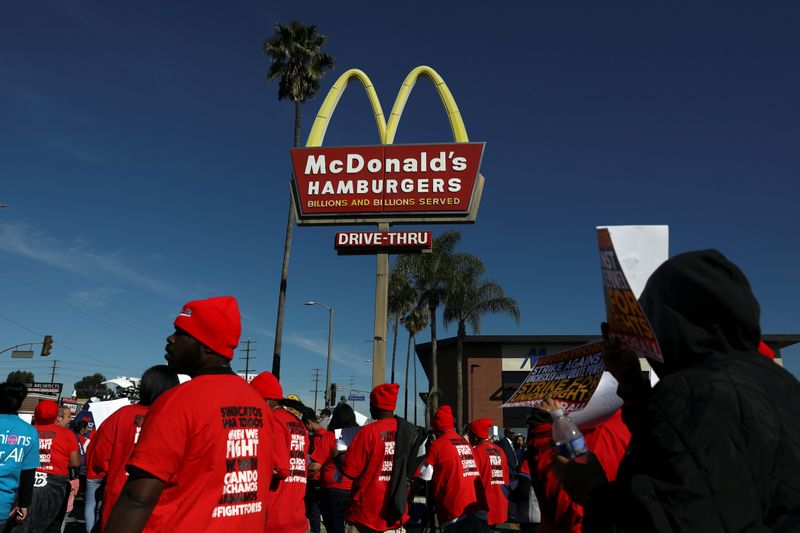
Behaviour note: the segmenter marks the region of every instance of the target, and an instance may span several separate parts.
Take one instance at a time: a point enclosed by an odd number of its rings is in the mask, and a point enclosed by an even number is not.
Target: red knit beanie
[[[282,399],[284,397],[282,387],[275,375],[268,371],[265,371],[254,377],[250,384],[254,387],[261,397],[265,399],[276,400]]]
[[[45,425],[54,423],[58,416],[59,412],[59,406],[55,401],[49,400],[41,400],[36,406],[34,412],[34,420],[37,425]]]
[[[399,385],[394,383],[377,385],[372,391],[370,395],[370,406],[380,410],[391,411],[395,411],[399,389]]]
[[[449,431],[454,429],[454,419],[450,405],[442,405],[433,417],[432,422],[433,429],[437,431]]]
[[[183,330],[214,352],[228,359],[232,359],[235,349],[238,345],[241,330],[240,315],[236,299],[230,296],[224,296],[188,302],[174,322],[175,327]]]
[[[493,421],[488,418],[483,418],[472,421],[469,425],[469,430],[477,437],[481,439],[488,439],[489,435],[489,428],[493,425]]]

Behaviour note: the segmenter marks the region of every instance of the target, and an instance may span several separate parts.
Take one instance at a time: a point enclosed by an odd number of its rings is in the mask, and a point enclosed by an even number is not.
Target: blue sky
[[[267,64],[260,47],[275,23],[297,19],[320,26],[337,67],[323,82],[323,93],[304,107],[304,138],[326,90],[345,69],[359,66],[369,74],[387,110],[407,72],[419,64],[431,65],[443,76],[457,100],[471,140],[487,142],[482,170],[487,182],[477,224],[462,227],[462,250],[481,255],[489,271],[521,305],[521,325],[502,317],[484,319],[485,334],[597,334],[603,306],[594,226],[609,224],[669,224],[671,253],[715,246],[743,268],[761,304],[764,333],[800,333],[799,239],[797,205],[800,133],[799,6],[789,2],[751,3],[581,2],[559,3],[411,2],[392,4],[369,2],[141,2],[133,4],[43,1],[4,3],[0,12],[0,202],[11,206],[0,211],[0,338],[4,347],[49,333],[56,338],[57,380],[70,384],[87,373],[131,374],[160,362],[172,319],[186,300],[220,294],[236,295],[243,311],[244,338],[256,339],[256,369],[270,368],[290,169],[293,107],[277,100],[277,86],[264,82]],[[333,380],[369,386],[375,265],[372,257],[338,257],[333,250],[334,228],[297,228],[291,260],[284,345],[286,389],[308,399],[312,368],[324,368],[328,317],[322,309],[303,306],[310,298],[335,306]],[[418,83],[399,128],[397,143],[450,141],[450,130],[434,89],[425,81]],[[342,99],[328,131],[326,145],[373,144],[379,142],[363,90],[353,85]],[[30,367],[43,380],[50,360],[12,361],[3,356],[0,371]],[[786,367],[800,373],[800,348],[785,350]]]

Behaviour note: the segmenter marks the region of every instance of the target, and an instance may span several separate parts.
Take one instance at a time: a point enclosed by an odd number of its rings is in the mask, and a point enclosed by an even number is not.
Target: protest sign
[[[660,362],[663,358],[652,328],[626,278],[619,261],[608,229],[600,227],[597,231],[601,262],[609,338],[618,339],[623,346],[647,357]]]
[[[99,428],[102,423],[117,410],[125,406],[130,405],[130,400],[126,398],[119,399],[97,402],[93,402],[89,404],[89,409],[93,417],[95,428]]]
[[[536,407],[544,400],[550,398],[560,401],[566,412],[574,412],[582,409],[586,406],[600,382],[604,369],[602,347],[602,342],[595,342],[555,354],[538,358],[532,370],[518,390],[504,403],[503,407]]]
[[[625,226],[603,226],[596,229],[608,229],[618,261],[629,285],[638,300],[649,278],[658,267],[668,259],[669,227],[664,225],[627,225]]]

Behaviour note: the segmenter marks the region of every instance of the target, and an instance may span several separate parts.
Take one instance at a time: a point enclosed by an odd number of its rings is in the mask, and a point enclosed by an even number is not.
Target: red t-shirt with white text
[[[74,433],[64,427],[53,424],[35,426],[39,437],[40,461],[40,466],[35,470],[38,472],[58,476],[69,476],[69,460],[72,453],[79,450],[78,442]]]
[[[128,466],[146,471],[167,484],[145,527],[145,531],[218,532],[237,531],[261,531],[264,526],[267,508],[267,497],[272,471],[271,413],[267,405],[254,389],[241,378],[227,369],[199,376],[162,394],[151,407]]]
[[[128,476],[125,468],[137,441],[148,411],[148,407],[136,404],[120,408],[107,418],[93,434],[93,438],[87,452],[87,477],[100,478],[105,478],[101,523],[104,529],[114,504],[120,495]]]
[[[392,472],[395,449],[397,422],[394,418],[385,418],[373,422],[361,428],[349,446],[342,465],[344,474],[353,479],[351,501],[346,514],[346,520],[351,523],[363,525],[373,530],[382,531],[399,528],[408,518],[407,509],[400,520],[390,520],[392,506],[387,494]]]
[[[440,524],[445,524],[465,515],[481,510],[477,497],[481,484],[479,472],[468,441],[453,431],[449,431],[434,440],[430,445],[419,471],[421,474],[432,469],[433,496]],[[427,479],[426,475],[421,475],[422,479]]]
[[[333,453],[336,448],[336,439],[334,431],[326,431],[317,443],[314,451],[311,456],[311,461],[321,465],[320,475],[321,485],[323,488],[327,488],[351,491],[352,487],[352,480],[342,474],[336,466],[333,460]]]
[[[488,441],[484,441],[473,447],[473,454],[480,476],[482,484],[482,492],[478,495],[481,503],[488,511],[488,522],[490,526],[505,522],[508,517],[508,500],[503,492],[502,487],[509,483],[509,473],[507,460],[503,451],[496,445]]]
[[[305,498],[307,483],[307,465],[309,440],[306,427],[298,418],[282,407],[278,407],[272,411],[276,429],[281,432],[275,436],[275,447],[282,446],[289,451],[289,472],[287,477],[280,482],[276,490],[269,493],[269,512],[266,524],[265,531],[273,533],[303,533],[309,530],[309,526],[305,511]]]

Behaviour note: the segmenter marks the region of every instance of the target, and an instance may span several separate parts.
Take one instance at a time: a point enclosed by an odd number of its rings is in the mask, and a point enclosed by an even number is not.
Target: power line
[[[10,269],[7,265],[0,263],[0,267],[12,276],[26,284],[57,299],[62,299],[56,294],[52,294],[49,290],[42,287]],[[121,311],[143,322],[145,322],[159,329],[159,331],[163,330],[163,324],[155,322],[144,316],[127,309],[119,304],[115,302],[112,309]],[[112,304],[111,298],[104,298],[101,296],[94,296],[93,298],[107,304]],[[148,334],[148,332],[127,323],[128,326]],[[75,287],[80,287],[76,284],[68,281],[66,282]],[[63,276],[59,276],[63,282],[68,279]],[[73,302],[78,302],[73,298],[67,298]],[[52,272],[47,274],[52,277]]]
[[[135,371],[130,368],[123,368],[109,363],[99,358],[92,356],[74,348],[68,346],[60,342],[53,341],[54,344],[62,347],[77,354],[99,363],[101,363],[107,367],[114,368],[120,370],[138,372],[140,371]],[[0,317],[8,321],[29,332],[43,337],[44,334],[26,326],[7,316],[1,313],[0,312]]]
[[[157,345],[159,344],[153,340],[128,331],[105,319],[90,313],[84,310],[55,294],[47,290],[37,286],[29,282],[3,267],[6,272],[13,277],[59,301],[74,310],[90,318],[92,318],[104,324],[109,327],[125,334],[146,342]],[[141,331],[146,334],[149,333],[126,323],[126,326]]]

